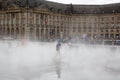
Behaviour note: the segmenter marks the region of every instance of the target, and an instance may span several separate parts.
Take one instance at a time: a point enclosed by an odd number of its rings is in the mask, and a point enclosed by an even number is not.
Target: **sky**
[[[116,3],[120,3],[120,0],[47,0],[50,1],[57,2],[67,4],[72,4],[70,3],[75,4],[107,4]]]

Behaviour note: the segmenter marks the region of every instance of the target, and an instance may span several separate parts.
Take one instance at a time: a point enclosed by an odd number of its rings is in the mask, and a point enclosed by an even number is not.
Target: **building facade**
[[[32,40],[54,40],[60,38],[66,38],[71,37],[88,35],[93,36],[100,40],[108,40],[106,39],[113,40],[120,39],[120,3],[103,5],[80,5],[64,4],[58,3],[42,0],[1,0],[0,3],[0,36],[3,37],[12,37],[17,39],[26,38]]]

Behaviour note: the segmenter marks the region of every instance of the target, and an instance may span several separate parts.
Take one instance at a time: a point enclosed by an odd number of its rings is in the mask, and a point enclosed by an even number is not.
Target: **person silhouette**
[[[59,41],[56,46],[56,51],[60,51],[61,43]]]
[[[56,72],[59,79],[61,76],[61,72],[60,59],[60,53],[61,43],[59,41],[56,46],[56,52],[57,50],[56,59]]]

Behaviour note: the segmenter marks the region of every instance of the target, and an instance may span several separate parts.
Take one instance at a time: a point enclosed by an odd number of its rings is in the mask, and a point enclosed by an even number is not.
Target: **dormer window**
[[[62,9],[58,9],[58,12],[62,11],[60,10]]]
[[[51,6],[50,10],[52,11],[53,9]]]

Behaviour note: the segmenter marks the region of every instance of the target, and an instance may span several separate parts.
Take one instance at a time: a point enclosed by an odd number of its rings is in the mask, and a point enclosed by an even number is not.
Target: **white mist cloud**
[[[9,43],[4,42],[0,42],[0,80],[58,80],[57,75],[56,73],[57,71],[56,65],[57,66],[59,65],[55,63],[56,61],[56,43],[50,43],[30,42],[26,42],[24,45],[19,42],[12,42],[8,44]],[[81,45],[78,47],[70,47],[64,44],[62,44],[60,56],[61,62],[61,66],[60,64],[61,70],[61,77],[59,80],[120,80],[119,73],[120,75],[120,66],[119,62],[120,60],[120,56],[119,51],[120,53],[119,46],[117,50],[116,48],[115,50],[104,46],[91,46],[87,45],[87,46],[79,44]]]

